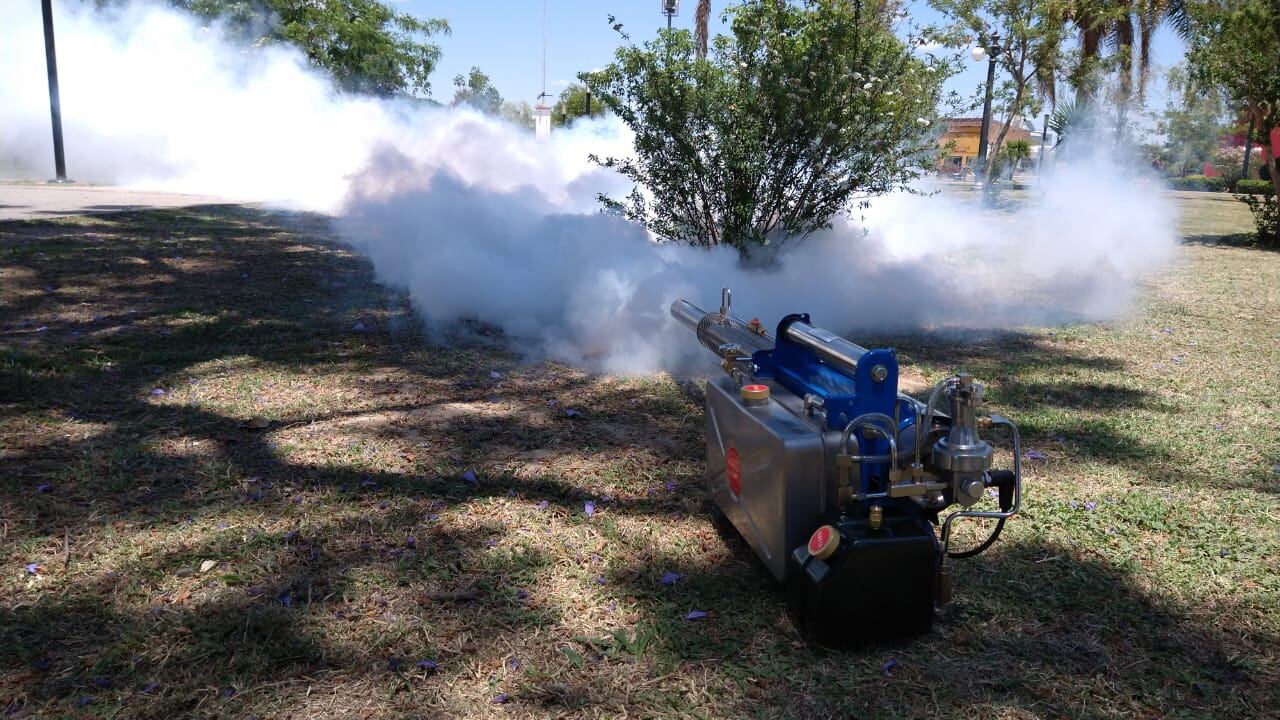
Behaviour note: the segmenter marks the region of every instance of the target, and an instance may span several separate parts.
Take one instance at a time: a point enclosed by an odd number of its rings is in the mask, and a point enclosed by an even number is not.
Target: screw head
[[[875,365],[871,371],[871,377],[876,382],[882,382],[888,377],[888,370],[886,366],[882,365]]]

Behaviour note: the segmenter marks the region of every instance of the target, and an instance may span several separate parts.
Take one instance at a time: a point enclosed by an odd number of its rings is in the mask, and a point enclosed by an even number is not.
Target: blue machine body
[[[785,316],[778,325],[774,349],[752,353],[756,377],[771,379],[798,397],[812,394],[823,400],[828,431],[843,431],[851,420],[869,413],[878,413],[897,419],[900,435],[917,423],[916,405],[899,397],[898,389],[899,369],[895,351],[887,348],[870,349],[858,359],[855,371],[850,375],[846,369],[828,362],[812,349],[789,339],[786,329],[789,324],[796,321],[811,323],[808,313]],[[888,478],[889,463],[863,463],[861,470],[861,492],[865,494],[882,489]],[[867,438],[861,433],[855,433],[858,454],[867,456],[888,454],[889,443],[879,437]],[[875,367],[884,367],[886,376],[877,381],[872,374]],[[917,507],[912,503],[905,502],[903,506]]]

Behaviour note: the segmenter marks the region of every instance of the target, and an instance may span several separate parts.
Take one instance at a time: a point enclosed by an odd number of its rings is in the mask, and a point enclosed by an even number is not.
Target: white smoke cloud
[[[340,95],[289,48],[240,49],[178,11],[137,2],[108,18],[76,4],[63,4],[57,19],[69,172],[77,180],[226,196],[334,213],[341,236],[368,255],[385,282],[408,290],[419,313],[431,324],[473,318],[498,326],[532,352],[608,370],[633,371],[666,367],[698,350],[689,335],[666,315],[670,301],[682,297],[710,306],[724,285],[735,288],[736,310],[771,324],[787,312],[810,312],[815,322],[841,332],[951,325],[984,328],[1110,318],[1125,310],[1142,276],[1166,262],[1176,245],[1173,210],[1157,189],[1100,158],[1057,167],[1036,200],[1015,212],[982,212],[967,198],[901,195],[877,199],[869,210],[785,252],[777,267],[765,271],[741,268],[732,250],[703,251],[655,242],[640,226],[599,213],[595,194],[625,192],[623,179],[590,163],[586,155],[626,153],[631,136],[616,120],[584,121],[540,144],[528,132],[474,113]],[[51,154],[38,8],[27,3],[0,9],[0,172],[44,178]]]

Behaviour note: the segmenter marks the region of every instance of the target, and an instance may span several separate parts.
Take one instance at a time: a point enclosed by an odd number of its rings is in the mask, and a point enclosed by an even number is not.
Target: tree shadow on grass
[[[1261,717],[1279,699],[1274,669],[1280,638],[1246,621],[1257,609],[1239,608],[1232,599],[1213,600],[1214,614],[1188,609],[1155,596],[1136,569],[1123,569],[1051,541],[1004,542],[977,561],[954,561],[956,600],[927,636],[843,649],[827,649],[803,643],[786,615],[784,589],[758,564],[740,538],[728,537],[731,558],[713,565],[659,559],[655,562],[684,576],[670,588],[655,582],[648,572],[617,573],[645,611],[643,625],[659,641],[648,661],[660,667],[696,665],[712,679],[707,686],[737,686],[734,702],[723,714],[740,717],[987,717],[1014,712],[1031,717],[1107,718],[1116,714]],[[709,619],[690,621],[685,616],[693,608],[709,612]],[[878,620],[851,616],[846,621],[856,627]],[[892,582],[894,578],[868,578],[866,582]]]
[[[501,498],[547,507],[571,530],[585,525],[584,500],[599,500],[605,519],[590,529],[605,541],[626,548],[625,523],[611,528],[606,520],[677,520],[708,509],[700,488],[701,425],[695,394],[661,396],[597,385],[591,377],[567,372],[527,381],[504,352],[428,348],[401,299],[374,288],[368,264],[328,241],[323,223],[297,220],[302,236],[266,213],[241,209],[120,215],[80,224],[39,223],[1,228],[17,280],[7,286],[0,419],[13,429],[0,462],[8,540],[56,569],[57,550],[69,539],[72,577],[55,592],[26,589],[0,619],[0,663],[4,700],[13,709],[66,717],[83,697],[138,718],[261,713],[261,693],[301,703],[301,684],[367,680],[380,693],[400,693],[418,658],[466,664],[466,674],[501,661],[507,644],[568,623],[560,607],[516,597],[560,558],[515,549],[478,553],[513,532],[498,521],[436,532],[432,515]],[[569,707],[617,711],[618,679],[645,670],[648,679],[681,674],[705,688],[735,687],[721,714],[810,717],[939,714],[931,687],[947,701],[1071,716],[1086,689],[1148,707],[1183,701],[1234,710],[1270,697],[1255,684],[1234,685],[1236,659],[1208,663],[1175,637],[1181,632],[1209,657],[1267,659],[1255,646],[1275,640],[1262,634],[1229,635],[1157,606],[1125,572],[1060,553],[1056,546],[1001,546],[986,566],[969,566],[957,579],[961,612],[935,636],[894,647],[835,654],[798,643],[785,618],[781,593],[741,543],[719,553],[713,537],[697,533],[681,541],[702,543],[705,563],[650,548],[640,560],[623,553],[602,578],[632,613],[618,624],[628,639],[557,640],[581,651],[559,660],[584,678],[569,686],[534,681],[513,693],[512,703],[553,713]],[[388,379],[358,383],[350,407],[282,410],[266,434],[238,427],[245,417],[168,397],[211,364],[240,374],[239,361],[312,377],[332,371]],[[624,470],[659,492],[603,500],[595,482],[526,462],[538,450],[569,459],[630,455],[647,467]],[[366,461],[356,453],[301,458],[281,445],[307,429],[378,446],[420,436],[424,460]],[[655,714],[693,714],[687,695],[653,682],[625,697]],[[1118,371],[1113,360],[1070,356],[1029,340],[1027,363]],[[475,602],[419,608],[403,604],[412,592],[464,590],[473,581],[483,594]],[[82,544],[118,530],[124,538],[158,537],[138,559],[117,548]],[[206,515],[251,517],[248,526],[209,534]],[[1119,619],[1086,608],[1085,594],[1120,603]],[[1132,628],[1144,622],[1170,634],[1171,651]],[[247,565],[198,573],[202,560],[230,556]],[[1106,403],[1160,403],[1103,386]],[[78,562],[95,552],[111,559],[87,576]],[[1089,630],[1085,645],[1056,623],[1063,618]],[[164,442],[188,439],[199,451],[174,454]],[[431,413],[453,403],[470,409],[451,418]],[[1112,687],[1097,687],[1097,673],[1120,674]],[[670,587],[659,580],[667,569],[686,576]],[[970,360],[1008,367],[970,347]],[[902,661],[889,679],[881,668],[889,657]],[[186,522],[205,526],[190,539],[181,532]],[[1131,668],[1118,659],[1123,649],[1142,662]],[[685,620],[691,610],[707,610],[708,620]],[[464,469],[476,469],[476,484],[459,478]],[[347,423],[366,416],[372,420],[354,431]],[[297,537],[274,528],[296,522]]]
[[[1269,248],[1258,245],[1256,236],[1252,233],[1235,233],[1233,234],[1217,235],[1205,234],[1184,236],[1182,240],[1183,244],[1210,247],[1244,248],[1265,251],[1280,251],[1280,247]]]

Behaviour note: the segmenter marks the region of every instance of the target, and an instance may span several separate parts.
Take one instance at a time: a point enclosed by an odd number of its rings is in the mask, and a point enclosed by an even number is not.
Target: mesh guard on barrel
[[[988,424],[1009,428],[1014,450],[1013,472],[991,470],[993,447],[978,435],[977,409],[984,388],[963,372],[940,382],[924,402],[897,392],[897,356],[889,349],[868,350],[810,323],[808,315],[785,316],[772,335],[733,314],[726,289],[719,312],[706,312],[681,299],[672,305],[672,315],[695,331],[700,342],[719,356],[728,376],[708,381],[706,396],[707,483],[712,499],[772,574],[787,585],[797,626],[816,643],[842,645],[927,632],[937,607],[949,601],[948,558],[965,557],[988,548],[1021,501],[1020,446],[1015,424],[993,415]],[[948,546],[953,521],[965,517],[988,517],[998,521],[988,541],[966,551],[952,551]],[[979,508],[989,488],[997,489],[998,510]],[[955,504],[964,508],[941,517],[941,512]]]

